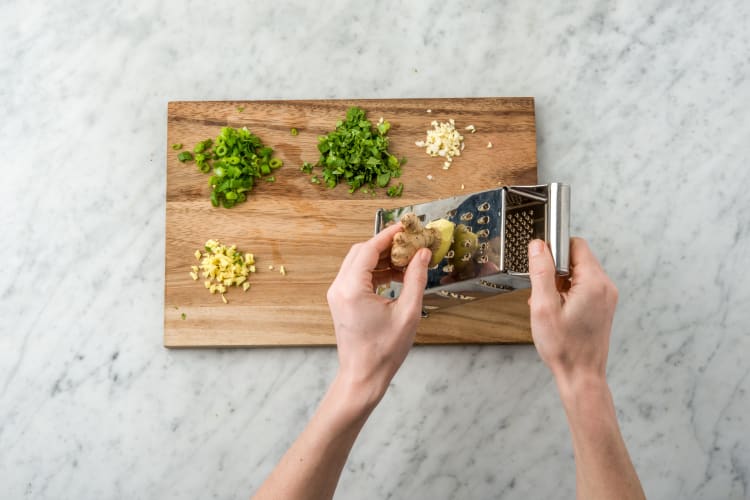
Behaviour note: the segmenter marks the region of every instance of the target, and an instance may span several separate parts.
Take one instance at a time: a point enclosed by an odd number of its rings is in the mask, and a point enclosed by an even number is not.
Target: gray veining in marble
[[[750,498],[750,362],[750,195],[750,4],[743,0],[678,2],[439,2],[266,2],[124,2],[7,0],[0,3],[0,143],[4,176],[0,188],[5,272],[0,287],[0,490],[3,498],[245,498],[256,488],[306,422],[334,373],[336,360],[333,349],[167,351],[162,346],[166,101],[181,99],[228,99],[535,95],[541,180],[572,183],[574,233],[587,237],[621,290],[608,370],[624,435],[649,498]],[[573,498],[574,478],[571,443],[552,380],[532,347],[470,347],[416,347],[363,431],[343,474],[336,498],[431,498],[458,499]]]

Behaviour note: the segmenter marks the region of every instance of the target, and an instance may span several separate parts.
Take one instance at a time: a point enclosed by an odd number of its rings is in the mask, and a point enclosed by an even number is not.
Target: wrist
[[[591,371],[579,370],[581,371],[555,372],[555,379],[562,403],[568,412],[578,408],[592,406],[604,402],[611,401],[611,394],[604,374],[596,371]]]
[[[348,375],[339,371],[336,376],[331,386],[330,391],[339,403],[341,410],[350,418],[367,418],[382,398],[383,393],[376,385],[367,381],[348,376]]]

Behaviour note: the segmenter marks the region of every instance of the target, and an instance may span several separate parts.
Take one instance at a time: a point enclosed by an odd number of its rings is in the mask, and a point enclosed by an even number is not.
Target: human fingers
[[[338,275],[347,274],[350,272],[349,270],[356,255],[360,252],[362,247],[362,243],[354,243],[349,250],[342,261],[339,270]]]
[[[529,274],[532,286],[531,295],[529,303],[532,307],[548,308],[553,311],[558,311],[560,308],[560,296],[557,287],[556,280],[557,276],[551,253],[545,242],[537,239],[530,242],[528,250],[529,268]]]
[[[601,271],[600,263],[590,249],[586,240],[578,237],[574,237],[570,239],[570,260],[572,275],[574,279],[578,277]]]
[[[397,307],[401,313],[409,316],[421,314],[423,296],[427,280],[428,270],[428,265],[431,258],[431,253],[429,249],[423,248],[416,253],[409,263],[403,276],[403,287],[397,301]]]
[[[340,267],[339,275],[341,274],[341,270],[346,270],[347,273],[351,272],[351,268],[357,257],[362,252],[366,245],[370,241],[375,238],[370,238],[372,239],[365,242],[359,242],[354,244],[344,258]],[[378,237],[387,231],[390,235],[390,240],[392,240],[393,236],[397,231],[393,228],[401,227],[400,223],[389,226],[375,236]],[[381,252],[380,258],[382,258],[385,252]],[[377,268],[379,266],[374,266],[373,269]]]
[[[571,238],[571,285],[569,290],[562,294],[565,299],[576,300],[581,296],[584,303],[594,303],[611,308],[613,313],[618,297],[617,288],[601,266],[598,260],[590,250],[585,240],[578,238]]]
[[[370,271],[375,269],[381,254],[391,246],[394,235],[402,230],[402,225],[399,223],[387,227],[367,241],[361,244],[360,250],[354,257],[351,262],[351,270],[354,272]]]

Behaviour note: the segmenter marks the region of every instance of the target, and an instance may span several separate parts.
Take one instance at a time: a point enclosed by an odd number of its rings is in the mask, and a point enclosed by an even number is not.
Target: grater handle
[[[570,185],[560,183],[549,183],[548,188],[548,196],[546,210],[545,238],[551,250],[557,273],[564,276],[569,274],[570,223]]]

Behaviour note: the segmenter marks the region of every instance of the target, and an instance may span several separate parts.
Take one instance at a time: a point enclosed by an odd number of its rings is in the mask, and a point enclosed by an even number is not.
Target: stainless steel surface
[[[428,271],[428,279],[425,290],[424,307],[427,312],[529,287],[527,248],[530,241],[536,238],[544,239],[550,246],[558,274],[567,275],[569,270],[569,215],[570,187],[564,184],[552,183],[547,185],[505,187],[387,210],[382,208],[376,212],[375,233],[398,221],[404,213],[415,212],[424,224],[443,217],[456,224],[452,247],[444,259]],[[401,284],[394,282],[377,290],[384,296],[394,298],[400,293]]]
[[[569,254],[570,198],[570,186],[565,184],[551,183],[548,190],[549,197],[546,205],[547,211],[545,235],[545,239],[549,244],[553,258],[555,262],[557,272],[562,275],[569,275]]]

